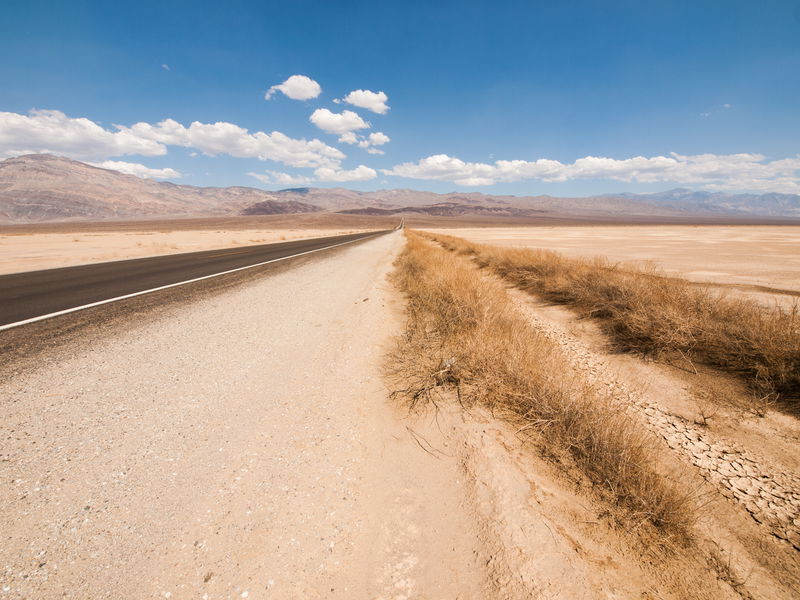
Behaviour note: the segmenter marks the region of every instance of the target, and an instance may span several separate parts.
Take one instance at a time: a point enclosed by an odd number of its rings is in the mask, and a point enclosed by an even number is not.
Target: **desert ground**
[[[566,226],[425,229],[464,238],[474,242],[510,247],[542,248],[559,252],[569,256],[604,256],[614,261],[632,262],[641,265],[652,263],[664,270],[695,281],[747,286],[761,286],[800,293],[800,226],[722,225],[587,225],[582,226]]]
[[[400,281],[411,244],[401,231],[287,263],[204,283],[0,333],[5,352],[0,363],[0,395],[4,400],[0,448],[0,598],[339,598],[376,599],[447,598],[792,599],[800,593],[800,431],[796,415],[771,402],[758,404],[736,373],[618,351],[600,325],[573,310],[521,290],[430,240],[415,243],[460,270],[459,287],[470,278],[477,291],[443,307],[446,322],[459,327],[459,315],[491,316],[495,301],[502,319],[513,318],[514,344],[479,336],[451,350],[436,341],[409,348],[414,330],[411,308],[424,302]],[[795,290],[798,267],[791,245],[799,234],[792,228],[704,228],[627,226],[445,230],[475,241],[551,248],[577,254],[606,254],[617,260],[659,260],[664,269],[724,283]],[[547,435],[554,420],[523,421],[494,400],[509,380],[524,381],[527,373],[502,374],[505,349],[520,348],[548,369],[547,377],[579,403],[602,397],[600,409],[640,431],[654,458],[654,476],[687,492],[681,528],[674,530],[615,500],[610,486]],[[352,231],[340,228],[190,228],[180,225],[162,233],[134,224],[122,231],[74,230],[17,232],[0,240],[39,257],[38,265],[56,266],[60,251],[82,261],[156,250],[156,243],[179,246],[166,251],[256,243],[287,236]],[[485,347],[497,348],[475,363],[497,379],[475,379],[471,356]],[[58,240],[58,248],[35,247],[35,241]],[[768,257],[760,270],[756,251]]]

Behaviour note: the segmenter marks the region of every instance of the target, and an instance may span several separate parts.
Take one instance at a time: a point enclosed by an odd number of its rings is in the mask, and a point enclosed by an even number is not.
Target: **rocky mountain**
[[[0,222],[12,223],[75,220],[140,219],[144,218],[303,213],[324,211],[351,214],[382,215],[412,213],[438,217],[485,216],[511,218],[518,217],[632,219],[673,218],[683,220],[695,215],[710,216],[800,218],[800,196],[784,194],[731,194],[677,189],[655,194],[616,194],[579,198],[560,198],[548,196],[514,196],[456,192],[445,194],[405,189],[362,192],[341,188],[292,188],[272,192],[250,187],[200,187],[148,180],[53,155],[27,155],[0,161]]]
[[[155,181],[96,167],[66,158],[49,155],[27,155],[0,161],[0,222],[28,222],[73,220],[138,219],[152,217],[206,216],[239,214],[249,207],[265,202],[269,203],[270,214],[317,211],[321,209],[303,203],[289,203],[269,192],[249,187],[232,187],[224,188],[188,186]],[[258,210],[266,210],[267,205],[262,205]]]
[[[629,216],[666,217],[681,214],[679,210],[645,203],[634,197],[601,197],[569,198],[545,196],[527,196],[489,195],[476,192],[467,193],[457,192],[442,194],[404,189],[361,192],[339,188],[293,188],[272,192],[279,199],[303,201],[333,211],[355,214],[383,215],[404,212],[414,212],[442,216],[481,215],[494,214],[498,216],[530,216],[534,214],[553,216],[575,215],[580,216]]]
[[[266,215],[296,213],[303,213],[322,212],[321,208],[317,206],[300,202],[289,200],[282,201],[272,200],[263,200],[247,207],[243,210],[241,214],[246,215]]]

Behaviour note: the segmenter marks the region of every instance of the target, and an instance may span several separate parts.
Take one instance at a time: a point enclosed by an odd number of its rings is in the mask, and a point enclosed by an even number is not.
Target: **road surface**
[[[175,284],[264,263],[380,235],[387,232],[369,232],[260,245],[90,264],[71,267],[17,273],[0,276],[0,328],[39,317]]]

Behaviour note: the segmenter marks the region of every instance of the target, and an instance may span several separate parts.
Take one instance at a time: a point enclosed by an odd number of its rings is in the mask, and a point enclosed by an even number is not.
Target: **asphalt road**
[[[317,250],[381,234],[387,232],[369,232],[260,245],[100,263],[11,274],[0,276],[0,327],[10,324],[156,288]]]

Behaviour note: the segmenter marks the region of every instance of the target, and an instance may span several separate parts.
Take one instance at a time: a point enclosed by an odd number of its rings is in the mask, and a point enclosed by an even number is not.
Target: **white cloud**
[[[295,175],[277,171],[267,171],[263,173],[250,172],[249,175],[265,183],[292,186],[306,185],[315,181],[324,182],[334,182],[363,181],[374,179],[377,175],[376,171],[364,165],[360,165],[353,170],[346,170],[336,167],[319,167],[314,172],[315,177],[310,177]]]
[[[326,132],[340,135],[360,129],[368,128],[371,126],[362,119],[359,115],[352,111],[346,110],[341,113],[334,113],[327,109],[323,108],[314,111],[309,119],[314,125]]]
[[[169,65],[165,63],[163,64],[161,64],[161,68],[167,71],[169,71],[171,70]]]
[[[265,99],[269,100],[278,90],[288,97],[295,100],[306,100],[318,97],[321,92],[321,87],[315,80],[303,75],[293,75],[281,84],[275,85],[269,88],[265,95]]]
[[[56,110],[31,110],[28,115],[0,111],[0,155],[9,156],[30,153],[54,153],[82,160],[96,160],[114,156],[136,154],[148,156],[164,155],[167,151],[165,146],[157,141],[143,138],[124,130],[113,132],[105,129],[88,119],[67,117],[64,113]]]
[[[267,184],[273,184],[275,183],[290,186],[298,186],[305,185],[313,181],[313,179],[302,176],[295,176],[284,172],[274,171],[266,171],[264,174],[252,172],[246,173],[249,175]]]
[[[341,100],[355,106],[366,109],[379,114],[385,114],[390,108],[386,103],[389,97],[383,92],[373,92],[369,90],[359,90],[352,91]]]
[[[386,174],[418,179],[449,181],[463,186],[483,186],[497,183],[530,180],[548,182],[560,182],[577,179],[604,179],[627,182],[649,183],[668,182],[683,184],[695,184],[709,189],[748,190],[770,192],[800,193],[800,156],[772,161],[760,154],[742,154],[722,155],[706,154],[687,156],[671,152],[670,156],[636,157],[621,160],[609,158],[588,156],[566,164],[555,160],[541,159],[535,161],[513,160],[499,160],[492,163],[470,163],[444,154],[429,156],[415,163],[404,163],[382,172]]]
[[[164,168],[160,169],[150,168],[142,164],[120,161],[107,160],[99,163],[87,163],[100,168],[114,170],[125,174],[134,175],[143,178],[161,179],[176,178],[182,177],[181,173],[171,168]]]
[[[116,125],[116,131],[110,131],[86,118],[70,118],[60,111],[50,110],[34,110],[28,115],[0,112],[0,156],[10,156],[28,153],[52,153],[88,161],[100,161],[117,156],[137,154],[147,156],[166,155],[168,146],[179,146],[198,150],[207,155],[226,154],[237,157],[270,160],[297,167],[338,166],[347,155],[317,139],[295,139],[277,131],[268,134],[260,131],[251,133],[246,129],[227,122],[207,123],[193,122],[187,127],[169,118],[156,124],[141,122],[128,127]]]
[[[155,125],[141,122],[122,129],[142,139],[151,140],[164,144],[198,149],[207,155],[227,154],[236,157],[270,160],[297,167],[337,166],[345,156],[341,151],[316,139],[310,140],[291,138],[277,131],[268,134],[260,131],[250,134],[247,129],[226,122],[208,123],[192,122],[188,128],[170,118]]]
[[[733,106],[729,103],[725,103],[720,106],[725,109],[729,109]]]
[[[346,132],[339,137],[338,140],[340,143],[353,144],[357,144],[359,140],[359,136],[353,132]]]
[[[385,152],[374,147],[388,143],[390,140],[389,136],[381,132],[374,132],[364,137],[360,136],[353,132],[347,132],[338,137],[339,142],[358,146],[366,150],[368,154],[381,155]]]
[[[392,140],[387,135],[382,132],[374,132],[369,134],[368,139],[371,145],[375,146],[384,145]]]
[[[484,185],[490,185],[495,182],[493,178],[497,171],[497,167],[481,163],[468,163],[445,154],[440,154],[427,157],[415,163],[404,163],[396,166],[390,170],[383,170],[385,174],[417,179],[428,179],[448,181],[467,186]]]
[[[360,165],[356,168],[351,170],[344,170],[325,167],[321,167],[315,170],[315,174],[319,181],[332,181],[336,182],[355,181],[364,181],[373,179],[378,175],[375,170],[364,165]]]

